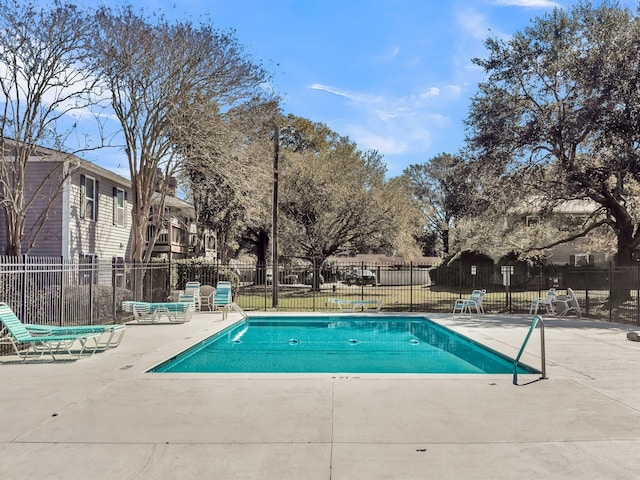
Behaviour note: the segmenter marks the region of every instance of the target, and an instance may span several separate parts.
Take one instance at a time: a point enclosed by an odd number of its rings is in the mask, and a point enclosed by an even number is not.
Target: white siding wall
[[[100,177],[88,171],[86,175],[98,180],[97,221],[81,218],[80,211],[81,192],[80,179],[80,173],[74,173],[70,190],[70,214],[71,222],[70,229],[69,254],[72,259],[78,259],[80,255],[97,255],[101,264],[111,262],[113,257],[128,258],[131,226],[131,209],[128,200],[125,204],[125,226],[114,225],[114,208],[113,187],[117,186],[127,192],[127,199],[130,198],[130,189],[120,185],[115,185],[107,179]]]
[[[25,233],[28,233],[39,215],[54,195],[55,197],[47,219],[35,239],[34,246],[29,253],[30,255],[51,256],[61,256],[62,233],[60,227],[62,220],[62,194],[55,195],[62,176],[62,165],[58,162],[29,162],[27,169],[25,181],[27,186],[25,190],[25,202],[30,202],[37,189],[43,182],[48,172],[57,168],[57,170],[47,184],[40,190],[27,214]],[[4,213],[0,212],[0,253],[4,253],[6,242],[5,218]],[[29,246],[30,238],[26,237],[23,242],[23,254]]]
[[[595,265],[604,265],[609,261],[609,257],[607,253],[602,251],[598,251],[589,248],[589,242],[583,239],[577,239],[570,243],[556,246],[550,250],[550,255],[547,262],[560,265],[570,264],[571,257],[580,254],[587,254],[594,257],[593,258]]]

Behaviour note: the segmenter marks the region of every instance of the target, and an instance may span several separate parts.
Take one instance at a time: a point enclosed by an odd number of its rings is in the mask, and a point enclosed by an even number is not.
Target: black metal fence
[[[252,263],[226,265],[204,262],[171,262],[142,265],[114,263],[100,264],[64,262],[59,258],[0,257],[0,301],[7,303],[24,322],[58,325],[96,324],[122,321],[127,318],[121,308],[122,300],[164,301],[183,288],[187,281],[198,281],[203,285],[215,285],[220,280],[232,281],[234,299],[239,306],[248,311],[336,311],[337,306],[328,299],[382,300],[385,311],[430,312],[450,312],[457,298],[468,296],[473,289],[483,289],[487,291],[483,304],[487,313],[528,313],[533,299],[544,295],[550,287],[562,293],[570,286],[577,296],[583,316],[624,323],[640,325],[640,266],[614,268],[540,266],[535,268],[524,265],[461,265],[434,268],[410,263],[369,264],[349,262],[326,262],[321,266],[284,265],[279,268],[275,279],[271,266]]]

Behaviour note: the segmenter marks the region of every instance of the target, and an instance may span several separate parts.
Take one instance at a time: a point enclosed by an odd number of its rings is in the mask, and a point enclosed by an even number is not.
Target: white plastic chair
[[[474,308],[477,314],[485,313],[482,304],[483,298],[487,291],[483,289],[481,290],[473,290],[469,298],[460,298],[455,301],[453,309],[453,313],[472,313],[471,309]]]
[[[537,314],[539,309],[544,309],[548,313],[555,313],[554,304],[556,300],[556,292],[554,287],[548,290],[546,297],[539,297],[532,300],[531,303],[529,314]]]
[[[581,317],[581,312],[580,307],[574,292],[571,288],[567,288],[567,295],[560,295],[556,297],[555,303],[557,306],[556,311],[559,311],[558,316],[564,316],[571,312],[575,312],[578,317]]]
[[[208,285],[202,285],[200,288],[200,308],[203,309],[206,307],[209,311],[213,310],[214,306],[214,301],[213,301],[216,291],[215,287]]]

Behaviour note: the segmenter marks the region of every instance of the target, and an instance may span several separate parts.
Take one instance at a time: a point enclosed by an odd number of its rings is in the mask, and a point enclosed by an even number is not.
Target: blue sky
[[[324,123],[339,134],[349,136],[363,150],[376,149],[383,155],[390,177],[400,175],[409,164],[422,163],[441,152],[456,153],[463,144],[464,134],[463,121],[483,72],[471,63],[471,58],[485,56],[483,41],[490,35],[506,38],[529,25],[531,19],[549,12],[556,6],[566,8],[575,2],[542,0],[193,0],[186,1],[140,0],[134,3],[149,13],[160,11],[171,18],[210,19],[217,28],[234,30],[238,40],[256,60],[261,61],[274,75],[274,87],[284,96],[283,111]],[[106,6],[125,2],[101,0]],[[620,3],[633,7],[637,2],[630,0]]]

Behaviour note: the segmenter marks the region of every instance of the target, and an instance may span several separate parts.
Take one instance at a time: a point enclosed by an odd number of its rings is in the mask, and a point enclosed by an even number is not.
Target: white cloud
[[[377,61],[382,62],[389,62],[395,59],[399,56],[400,52],[401,51],[399,46],[393,46],[387,51],[380,55],[377,59]]]
[[[387,121],[395,118],[399,115],[396,113],[384,110],[376,110],[377,117],[381,120],[383,121]]]
[[[356,102],[368,104],[374,104],[379,103],[383,101],[382,97],[378,96],[373,96],[365,94],[350,92],[329,86],[320,84],[312,84],[309,88],[316,90],[321,91],[349,99],[350,100]]]
[[[410,146],[408,142],[394,135],[379,133],[369,128],[366,128],[359,125],[352,125],[347,127],[349,137],[357,143],[359,147],[365,150],[376,150],[385,155],[397,155],[406,153],[410,150]]]
[[[463,88],[457,85],[449,84],[447,87],[450,93],[455,96],[459,96],[461,93],[462,89]]]
[[[437,87],[432,87],[420,94],[421,99],[422,98],[426,98],[440,95],[440,89]]]
[[[490,30],[490,26],[486,19],[486,16],[481,13],[477,10],[472,8],[464,8],[456,11],[456,19],[461,31],[465,36],[469,36],[475,39],[483,41],[485,40]]]
[[[356,143],[362,150],[376,150],[384,156],[391,172],[398,174],[393,168],[394,156],[415,156],[415,162],[426,161],[428,151],[433,147],[434,139],[447,135],[452,126],[451,110],[465,100],[461,97],[462,86],[449,84],[430,86],[405,96],[376,95],[365,92],[356,92],[328,85],[314,84],[309,88],[346,99],[350,114],[340,116],[351,119],[347,121],[336,120],[327,122],[334,130],[346,135]]]

